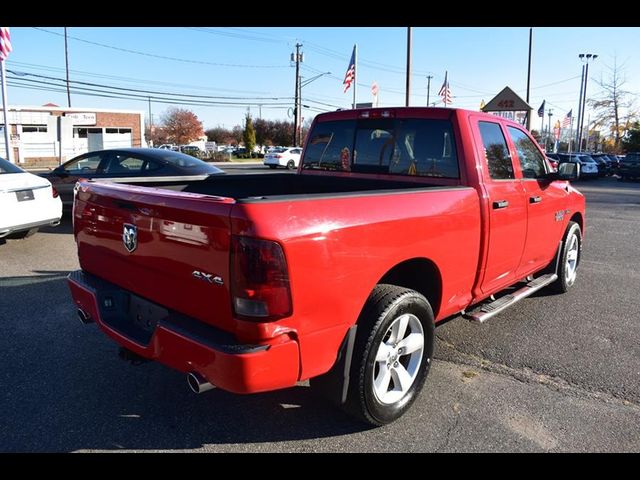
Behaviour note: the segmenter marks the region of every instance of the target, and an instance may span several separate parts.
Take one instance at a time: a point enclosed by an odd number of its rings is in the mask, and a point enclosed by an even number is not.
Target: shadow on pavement
[[[215,390],[198,396],[189,390],[184,375],[152,362],[133,367],[118,358],[118,347],[94,325],[85,326],[78,321],[66,283],[66,271],[42,272],[36,276],[0,278],[0,316],[3,320],[4,335],[0,336],[0,383],[5,386],[0,394],[3,417],[0,433],[0,452],[73,451],[80,449],[193,449],[209,444],[262,443],[328,437],[361,431],[367,428],[311,394],[308,387],[300,386],[276,392],[243,396]],[[260,448],[238,446],[237,450]]]

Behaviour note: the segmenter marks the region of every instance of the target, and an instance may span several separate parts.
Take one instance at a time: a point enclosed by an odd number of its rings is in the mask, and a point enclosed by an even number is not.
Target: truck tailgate
[[[232,331],[230,294],[229,290],[230,212],[235,202],[232,198],[177,192],[169,190],[118,184],[81,182],[77,191],[73,214],[74,226],[81,268],[86,271],[150,301],[228,331]]]

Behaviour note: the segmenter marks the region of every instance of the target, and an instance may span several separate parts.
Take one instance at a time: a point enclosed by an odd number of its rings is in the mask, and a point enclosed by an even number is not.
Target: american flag
[[[439,92],[438,91],[438,95],[442,97],[445,106],[452,103],[450,87],[449,88],[448,75],[448,71],[446,71],[445,74],[445,78],[441,88]]]
[[[343,94],[347,91],[355,79],[355,62],[356,48],[354,44],[354,47],[348,68],[346,72],[345,77],[343,83],[345,86]]]
[[[562,128],[565,128],[569,126],[572,118],[572,110],[570,110],[564,118],[562,122]]]
[[[12,48],[10,40],[10,36],[9,27],[0,27],[0,60],[4,61],[12,50]]]

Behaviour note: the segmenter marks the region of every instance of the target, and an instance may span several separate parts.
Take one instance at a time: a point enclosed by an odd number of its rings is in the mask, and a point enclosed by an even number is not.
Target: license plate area
[[[29,189],[25,190],[16,191],[15,194],[18,202],[33,200],[35,199],[33,190]]]
[[[108,326],[137,343],[143,345],[148,345],[159,322],[169,316],[169,310],[161,306],[129,292],[119,290],[107,291],[100,292],[98,299],[101,317]]]

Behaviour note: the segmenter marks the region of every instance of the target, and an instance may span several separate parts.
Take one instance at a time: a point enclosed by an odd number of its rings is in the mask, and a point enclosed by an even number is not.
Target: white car
[[[13,238],[25,238],[36,233],[39,227],[48,225],[55,226],[59,224],[62,214],[62,203],[58,193],[48,180],[24,171],[17,166],[5,160],[0,157],[0,238],[6,237]]]
[[[275,149],[271,152],[266,154],[264,158],[264,165],[268,166],[273,169],[281,166],[291,169],[298,167],[302,150],[302,147],[284,147]]]

